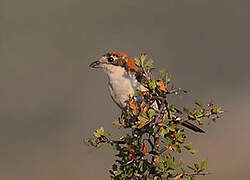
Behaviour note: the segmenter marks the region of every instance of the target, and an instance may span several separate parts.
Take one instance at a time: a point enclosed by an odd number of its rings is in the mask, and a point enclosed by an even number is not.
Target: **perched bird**
[[[129,100],[129,97],[132,97],[137,89],[145,91],[147,89],[141,85],[138,81],[137,78],[137,74],[139,71],[138,67],[135,65],[135,61],[127,55],[124,53],[116,51],[111,51],[113,52],[109,52],[104,55],[97,61],[92,62],[89,66],[89,67],[94,68],[98,68],[102,69],[107,73],[108,77],[108,86],[110,93],[111,96],[113,100],[119,107],[123,109],[126,105],[128,100]],[[196,126],[186,121],[180,123],[184,126],[197,132],[204,132],[203,130]]]
[[[107,74],[109,79],[108,86],[110,93],[111,96],[114,101],[120,108],[124,108],[126,105],[126,101],[128,100],[129,96],[132,97],[137,89],[143,88],[139,83],[137,80],[135,75],[138,71],[138,69],[135,64],[133,59],[130,58],[130,57],[123,53],[114,51],[115,52],[110,52],[106,54],[97,61],[94,62],[90,64],[91,69],[92,68],[100,68],[104,70]]]

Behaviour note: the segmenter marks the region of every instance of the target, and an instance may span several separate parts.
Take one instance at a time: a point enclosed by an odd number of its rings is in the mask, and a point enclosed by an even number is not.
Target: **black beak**
[[[101,63],[99,62],[101,61],[96,61],[92,62],[89,66],[91,68],[98,68]]]

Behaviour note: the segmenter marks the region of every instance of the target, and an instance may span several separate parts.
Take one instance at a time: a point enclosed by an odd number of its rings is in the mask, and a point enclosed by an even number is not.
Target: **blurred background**
[[[110,123],[119,115],[120,111],[112,101],[106,87],[107,79],[102,71],[88,69],[89,63],[99,58],[106,52],[112,50],[122,51],[134,57],[144,52],[148,53],[154,60],[157,67],[165,67],[173,75],[176,86],[191,90],[191,93],[177,100],[181,104],[191,105],[193,101],[199,99],[204,101],[212,99],[227,111],[224,116],[216,123],[204,127],[207,135],[193,134],[188,132],[193,140],[193,147],[200,152],[194,156],[198,159],[209,158],[208,169],[212,174],[208,176],[199,178],[206,180],[221,180],[250,179],[250,155],[250,122],[249,118],[250,96],[250,60],[250,2],[246,0],[170,0],[148,1],[136,0],[132,1],[110,0],[105,1],[89,0],[45,0],[41,1],[23,0],[0,0],[0,143],[0,180],[70,180],[100,180],[109,179],[108,171],[113,162],[113,151],[106,147],[96,150],[86,145],[82,139],[91,137],[92,131],[101,126],[114,135],[123,134]]]

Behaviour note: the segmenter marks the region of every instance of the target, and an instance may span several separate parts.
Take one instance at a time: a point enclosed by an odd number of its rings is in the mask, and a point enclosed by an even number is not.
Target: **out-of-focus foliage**
[[[155,68],[151,59],[147,60],[147,54],[143,54],[134,60],[139,69],[137,76],[141,84],[147,89],[144,91],[137,90],[134,96],[129,98],[126,109],[123,110],[121,115],[118,119],[113,121],[113,125],[121,129],[129,129],[129,133],[119,137],[112,138],[101,128],[97,129],[93,134],[94,138],[89,139],[89,143],[95,147],[99,147],[104,144],[111,145],[116,152],[117,159],[110,171],[110,177],[114,180],[128,180],[132,179],[137,180],[141,179],[164,180],[170,179],[175,180],[179,179],[190,180],[194,179],[197,175],[206,175],[205,167],[207,163],[207,159],[200,162],[196,162],[191,165],[184,165],[182,160],[175,157],[176,153],[181,153],[186,150],[193,154],[195,153],[190,142],[186,142],[186,135],[183,126],[187,127],[199,133],[205,132],[197,126],[202,125],[204,121],[210,119],[214,121],[220,117],[223,111],[212,102],[205,104],[199,101],[195,101],[195,108],[190,108],[184,107],[183,111],[175,105],[168,102],[168,96],[173,95],[182,96],[186,91],[180,88],[176,89],[172,83],[170,74],[161,69],[156,79],[153,75]]]

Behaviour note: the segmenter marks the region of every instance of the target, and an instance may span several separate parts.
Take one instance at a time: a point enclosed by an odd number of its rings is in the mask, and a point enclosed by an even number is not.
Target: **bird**
[[[137,89],[142,91],[146,91],[147,89],[139,83],[138,76],[139,70],[135,63],[135,60],[130,57],[126,54],[122,52],[118,51],[111,51],[106,53],[98,60],[93,62],[88,66],[91,68],[104,70],[108,77],[108,88],[112,99],[121,109],[125,108],[130,97],[134,96],[135,93]],[[198,127],[187,121],[183,121],[185,122],[181,122],[182,125],[196,132],[204,133],[204,131]]]
[[[127,102],[129,96],[132,97],[137,89],[143,89],[143,88],[139,83],[136,78],[136,74],[138,71],[138,69],[135,64],[134,60],[124,53],[116,51],[112,51],[107,53],[103,56],[97,61],[92,62],[89,66],[89,67],[94,68],[100,68],[104,70],[108,76],[108,86],[110,94],[113,100],[120,108],[124,108],[126,106]]]

